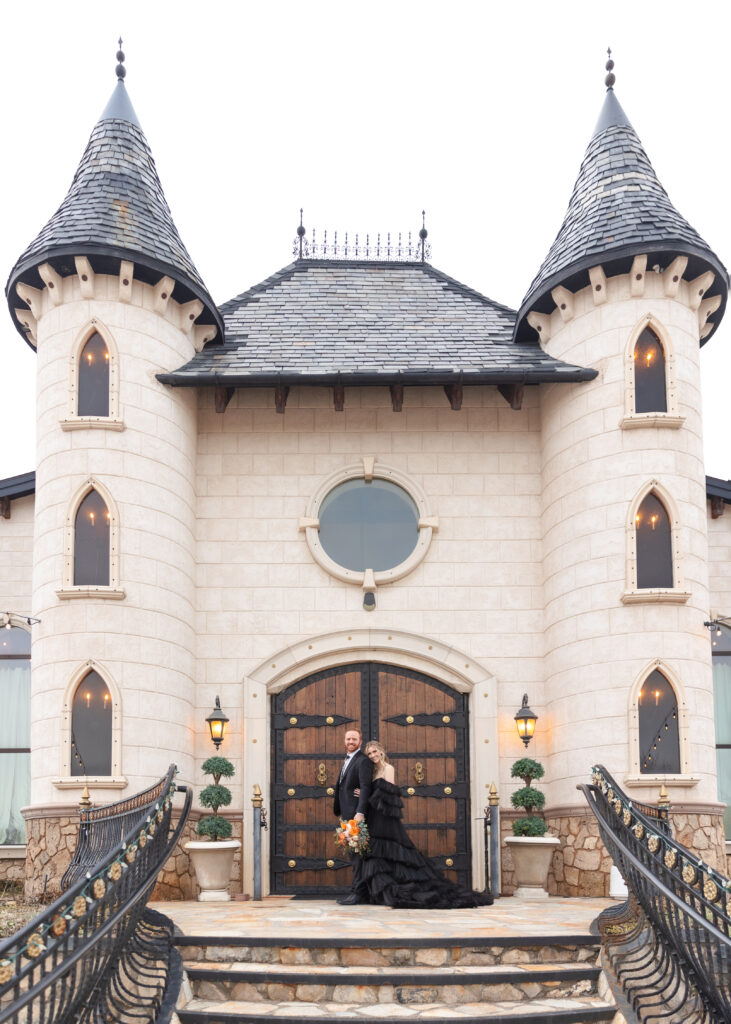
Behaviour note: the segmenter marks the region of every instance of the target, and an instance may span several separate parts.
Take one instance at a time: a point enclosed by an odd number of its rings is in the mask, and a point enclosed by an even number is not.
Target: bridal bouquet
[[[351,851],[363,857],[369,853],[369,835],[366,821],[357,822],[353,819],[349,820],[341,820],[339,825],[334,834],[336,843],[341,849]]]

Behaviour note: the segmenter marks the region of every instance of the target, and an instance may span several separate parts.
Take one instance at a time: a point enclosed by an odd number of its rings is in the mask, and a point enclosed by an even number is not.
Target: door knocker
[[[414,780],[417,785],[421,785],[425,779],[425,774],[423,764],[420,762],[416,762],[413,769]]]
[[[325,762],[320,762],[317,767],[317,771],[316,775],[317,785],[323,787],[327,786],[327,770]]]

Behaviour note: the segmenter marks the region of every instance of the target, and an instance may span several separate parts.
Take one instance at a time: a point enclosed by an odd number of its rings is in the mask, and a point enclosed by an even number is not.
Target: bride
[[[372,739],[366,744],[365,753],[374,765],[373,783],[366,817],[370,839],[370,854],[363,859],[362,881],[367,888],[369,903],[401,908],[460,908],[487,905],[493,903],[492,896],[467,890],[450,881],[417,850],[402,824],[402,803],[398,788],[395,784],[395,772],[382,745]]]

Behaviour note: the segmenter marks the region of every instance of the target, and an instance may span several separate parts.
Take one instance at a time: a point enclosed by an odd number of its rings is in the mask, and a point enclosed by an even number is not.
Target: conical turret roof
[[[136,279],[153,284],[166,274],[176,282],[172,297],[182,302],[198,298],[205,306],[197,322],[215,324],[222,339],[223,330],[220,314],[178,234],[159,179],[152,154],[129,97],[123,79],[124,68],[120,65],[118,82],[105,109],[93,130],[67,195],[60,207],[15,264],[8,281],[6,293],[12,311],[19,303],[14,287],[20,280],[35,287],[43,287],[37,267],[47,262],[62,276],[75,273],[74,257],[88,257],[96,273],[118,273],[121,260],[134,262]],[[23,336],[27,333],[16,323]]]
[[[647,253],[649,267],[659,264],[663,269],[678,255],[689,257],[685,277],[690,279],[710,269],[716,277],[705,295],[721,294],[721,304],[709,322],[712,328],[705,340],[711,335],[720,322],[725,307],[728,285],[728,274],[722,263],[701,236],[675,209],[654,170],[639,138],[610,85],[595,130],[585,154],[563,223],[520,308],[516,325],[516,339],[536,339],[525,318],[531,310],[550,314],[555,307],[550,291],[560,284],[575,292],[589,284],[588,268],[601,264],[607,276],[628,272],[635,256]]]

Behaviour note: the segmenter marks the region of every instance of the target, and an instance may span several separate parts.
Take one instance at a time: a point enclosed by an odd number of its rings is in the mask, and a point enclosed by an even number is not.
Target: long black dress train
[[[369,902],[399,908],[462,908],[488,905],[493,902],[492,896],[467,890],[450,881],[417,850],[402,824],[402,802],[398,787],[382,778],[374,779],[369,801],[369,807],[366,817],[370,838],[370,854],[363,859],[362,881],[367,888]]]

